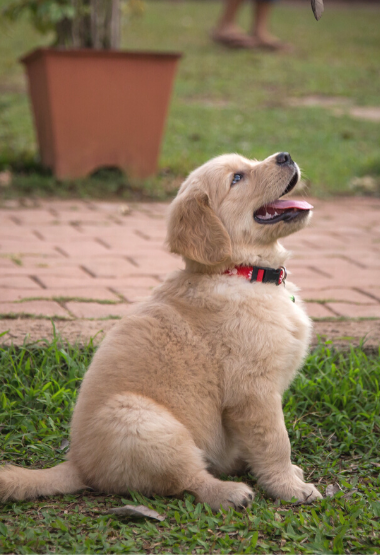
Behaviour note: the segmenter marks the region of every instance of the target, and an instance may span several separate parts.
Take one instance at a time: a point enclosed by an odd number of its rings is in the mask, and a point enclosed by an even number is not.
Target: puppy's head
[[[269,249],[280,238],[288,235],[304,227],[309,219],[312,206],[304,201],[295,201],[281,198],[295,188],[300,178],[300,170],[288,153],[279,153],[269,157],[261,162],[250,160],[236,154],[224,155],[211,160],[191,173],[180,189],[170,208],[168,231],[168,241],[171,251],[202,264],[211,266],[223,263],[242,263],[247,254],[261,248]]]

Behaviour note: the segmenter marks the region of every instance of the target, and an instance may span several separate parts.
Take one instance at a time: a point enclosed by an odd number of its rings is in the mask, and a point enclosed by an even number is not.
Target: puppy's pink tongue
[[[289,200],[277,200],[265,206],[265,208],[270,208],[283,210],[290,209],[308,210],[313,209],[312,205],[305,201]]]

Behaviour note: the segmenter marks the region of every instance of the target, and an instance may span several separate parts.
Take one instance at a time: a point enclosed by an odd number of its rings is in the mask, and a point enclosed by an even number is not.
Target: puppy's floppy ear
[[[231,241],[226,229],[211,207],[208,194],[200,189],[191,189],[178,195],[171,205],[169,216],[167,241],[171,251],[206,265],[213,265],[225,261],[232,253]]]

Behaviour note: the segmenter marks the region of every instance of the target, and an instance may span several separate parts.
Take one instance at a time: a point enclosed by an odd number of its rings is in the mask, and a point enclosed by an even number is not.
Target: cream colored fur
[[[177,495],[186,490],[213,508],[247,505],[253,497],[252,489],[243,483],[219,480],[217,475],[251,471],[270,496],[289,500],[293,498],[309,502],[321,496],[314,486],[304,482],[302,470],[291,463],[291,450],[281,406],[282,395],[300,367],[307,352],[311,325],[298,296],[295,304],[289,298],[297,289],[287,281],[285,286],[249,282],[242,277],[223,275],[223,270],[242,264],[278,267],[284,264],[288,254],[276,240],[303,227],[308,217],[293,222],[261,225],[254,221],[253,214],[259,207],[278,198],[284,192],[295,168],[277,165],[273,155],[260,163],[232,154],[213,159],[193,172],[183,184],[170,209],[168,228],[168,243],[172,251],[184,256],[187,269],[171,274],[148,300],[132,307],[131,313],[112,329],[98,350],[83,381],[72,419],[71,446],[67,462],[45,471],[4,466],[0,473],[0,499],[25,499],[41,495],[72,492],[88,486],[101,491],[127,494],[130,489],[146,494]],[[243,180],[231,187],[234,172],[244,172]]]

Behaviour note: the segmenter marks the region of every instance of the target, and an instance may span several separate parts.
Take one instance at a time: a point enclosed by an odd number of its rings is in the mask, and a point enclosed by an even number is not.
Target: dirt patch
[[[227,108],[231,106],[231,102],[225,99],[205,97],[187,97],[185,100],[186,104],[196,105],[204,107],[219,108]]]
[[[9,331],[0,340],[3,345],[22,345],[24,341],[31,342],[44,340],[51,341],[54,335],[53,327],[50,320],[26,318],[8,319],[5,318],[0,321],[0,332]],[[95,343],[98,344],[103,339],[105,335],[113,326],[117,320],[107,320],[101,321],[97,320],[91,321],[77,320],[71,321],[58,321],[54,322],[56,333],[60,335],[64,340],[72,344],[83,344],[87,343],[91,337],[95,337]]]
[[[331,340],[337,348],[344,350],[351,346],[358,346],[364,338],[364,349],[368,352],[378,352],[380,344],[380,320],[337,320],[327,321],[317,321],[313,323],[313,333],[312,346],[315,347],[318,343],[319,338],[323,340]]]
[[[311,96],[289,98],[287,102],[289,106],[299,107],[304,106],[309,107],[313,107],[315,106],[328,108],[343,107],[348,107],[352,106],[352,99],[345,97],[334,97],[319,95],[309,95]]]
[[[335,346],[341,349],[348,349],[350,345],[358,346],[365,337],[365,349],[370,352],[378,351],[380,344],[380,320],[342,320],[336,319],[329,321],[315,321],[312,342],[312,349],[318,344],[319,338],[333,341]],[[28,342],[39,341],[45,339],[49,341],[53,338],[53,328],[50,320],[20,318],[18,319],[5,319],[1,320],[0,330],[9,332],[0,339],[3,345],[22,345],[27,337]],[[115,324],[117,320],[94,321],[82,320],[55,322],[56,331],[64,340],[74,344],[83,344],[88,342],[91,337],[95,337],[95,344],[100,343],[104,336]]]
[[[360,107],[354,106],[349,109],[349,115],[359,119],[363,119],[375,122],[380,122],[380,107]]]
[[[354,118],[376,122],[380,122],[380,107],[376,106],[358,106],[354,105],[352,99],[345,97],[334,97],[318,95],[310,95],[310,96],[295,98],[289,98],[287,102],[288,105],[294,107],[322,107],[331,110],[333,114],[339,116],[348,115]]]

